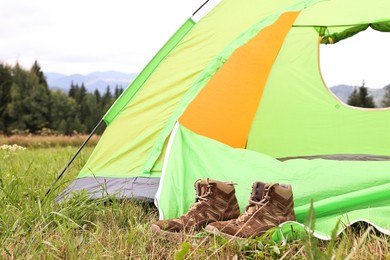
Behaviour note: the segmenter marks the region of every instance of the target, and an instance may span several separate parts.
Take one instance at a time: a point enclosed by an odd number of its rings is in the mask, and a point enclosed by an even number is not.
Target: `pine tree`
[[[356,88],[354,88],[353,92],[351,94],[348,99],[347,103],[348,105],[358,107],[360,103],[359,102],[359,96]]]
[[[50,111],[51,111],[50,118],[50,128],[57,131],[62,134],[68,134],[66,135],[72,134],[71,123],[73,119],[77,117],[77,105],[76,101],[72,98],[68,97],[66,94],[59,90],[52,92],[52,103]]]
[[[76,99],[76,97],[78,89],[78,85],[75,85],[72,80],[71,83],[68,93],[68,96],[74,99]]]
[[[37,132],[43,128],[48,127],[50,118],[51,96],[51,92],[48,86],[46,79],[37,62],[36,61],[31,69],[29,74],[31,77],[31,92],[29,97],[31,100],[30,107],[31,105],[31,112],[33,120],[31,123],[31,129],[33,133]]]
[[[6,111],[7,107],[11,100],[11,95],[10,95],[12,83],[11,67],[10,67],[6,65],[0,64],[0,133],[6,133],[6,131],[7,127],[10,122],[10,119]]]
[[[39,77],[36,74],[36,70],[32,71],[28,71],[24,69],[18,64],[12,69],[12,83],[10,91],[10,102],[8,102],[6,110],[11,123],[7,127],[7,133],[18,131],[36,133],[49,125],[49,120],[50,114],[49,110],[50,104],[50,92],[48,89],[47,84],[43,83],[41,85]]]
[[[375,104],[372,96],[369,96],[367,87],[365,87],[365,82],[363,81],[362,85],[359,89],[359,96],[361,107],[368,108],[375,108]]]
[[[82,119],[83,125],[85,126],[87,133],[91,132],[96,125],[98,123],[102,116],[102,114],[97,102],[95,95],[90,93],[85,96],[84,101],[81,105],[81,109],[83,117]]]
[[[49,90],[48,84],[46,78],[43,73],[41,69],[41,68],[38,63],[36,59],[33,65],[30,70],[31,72],[32,73],[37,76],[39,84],[43,85],[47,90],[48,92]]]
[[[94,92],[94,93],[96,100],[96,101],[99,105],[101,101],[101,95],[98,89],[97,88]]]
[[[22,84],[24,93],[23,98],[24,111],[28,115],[25,120],[26,125],[30,132],[35,133],[39,132],[42,128],[46,128],[49,124],[50,112],[49,110],[51,101],[50,92],[45,78],[39,67],[36,63],[30,71],[24,71],[24,84]]]
[[[20,88],[18,84],[14,83],[12,83],[10,91],[10,95],[11,101],[7,104],[6,108],[6,112],[9,119],[9,123],[7,124],[6,133],[13,133],[26,130],[26,125],[23,119],[22,118],[23,113],[24,113],[23,109],[22,96]]]
[[[87,94],[87,90],[83,82],[80,87],[78,95],[76,101],[80,103],[82,103],[84,98],[86,95]]]
[[[381,106],[384,107],[390,107],[390,84],[385,87],[385,93],[383,98],[381,102]]]
[[[85,96],[87,92],[86,88],[83,82],[80,87],[78,84],[74,84],[72,80],[72,82],[70,88],[68,92],[69,97],[73,98],[78,104],[80,104]]]
[[[123,88],[118,86],[117,84],[114,91],[114,98],[117,99],[123,92]]]
[[[109,109],[113,102],[113,97],[109,86],[106,87],[106,92],[104,94],[101,99],[101,108],[104,114]]]
[[[359,93],[355,88],[354,90],[348,99],[348,105],[359,107],[368,108],[374,108],[376,107],[374,102],[373,97],[368,95],[368,90],[366,86],[365,88],[365,83],[363,79],[362,86],[359,87]]]

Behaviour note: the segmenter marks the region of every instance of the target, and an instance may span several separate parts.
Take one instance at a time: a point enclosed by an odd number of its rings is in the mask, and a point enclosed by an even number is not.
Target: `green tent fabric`
[[[234,0],[228,0],[222,2],[207,15],[197,23],[190,19],[186,21],[135,80],[125,91],[105,116],[105,121],[109,125],[93,153],[80,173],[79,178],[106,176],[121,178],[128,177],[136,177],[143,173],[149,177],[158,177],[161,173],[161,154],[164,150],[164,144],[175,122],[180,115],[180,109],[184,109],[197,93],[193,91],[195,86],[205,82],[212,76],[208,71],[208,67],[213,67],[214,62],[219,60],[218,54],[223,51],[237,38],[255,24],[259,23],[273,13],[280,14],[280,10],[293,8],[297,2],[302,10],[306,3],[317,2],[319,0],[293,1],[287,4],[282,1],[271,2],[264,6],[255,1],[249,1],[244,5]],[[237,16],[237,10],[243,13],[239,23],[230,17]],[[128,157],[132,157],[132,165],[128,165]],[[138,85],[142,78],[142,86]]]
[[[156,198],[160,211],[160,216],[165,219],[179,216],[185,213],[195,200],[195,193],[193,189],[193,183],[198,179],[212,178],[223,181],[232,181],[236,183],[236,195],[242,211],[245,207],[251,191],[252,183],[256,181],[271,183],[292,184],[297,222],[303,224],[309,211],[311,198],[313,199],[316,218],[315,233],[319,238],[330,239],[331,233],[335,227],[338,220],[342,221],[338,231],[352,223],[363,220],[374,225],[380,230],[390,235],[390,161],[344,161],[315,159],[311,160],[301,159],[294,159],[283,162],[264,154],[242,149],[233,149],[226,145],[196,134],[177,124],[175,134],[171,136],[169,156],[165,163],[161,184]]]
[[[359,220],[374,224],[382,232],[389,234],[390,161],[350,161],[315,159],[311,160],[298,158],[330,157],[341,154],[357,159],[366,156],[390,159],[390,108],[369,110],[348,106],[333,95],[322,79],[320,64],[320,42],[351,37],[369,26],[379,31],[388,32],[390,21],[390,1],[386,0],[287,0],[210,0],[202,8],[213,2],[217,3],[202,15],[196,13],[182,25],[114,104],[103,118],[107,127],[98,144],[75,180],[58,198],[63,199],[81,190],[86,190],[94,198],[108,195],[126,199],[156,200],[162,218],[175,217],[185,212],[194,199],[193,183],[198,178],[208,178],[238,182],[237,193],[241,207],[245,206],[253,181],[289,183],[293,186],[297,219],[296,228],[302,227],[312,199],[317,216],[315,229],[318,237],[328,238],[339,218],[345,226]],[[297,158],[281,162],[275,158]]]
[[[352,27],[345,29],[345,30],[338,33],[328,34],[323,33],[326,32],[326,28],[320,28],[320,36],[322,36],[322,38],[321,43],[326,44],[334,44],[342,40],[346,39],[355,35],[358,33],[363,31],[370,27],[375,30],[383,32],[390,32],[390,23],[388,22],[382,22],[378,23],[370,24],[365,24],[354,27]]]

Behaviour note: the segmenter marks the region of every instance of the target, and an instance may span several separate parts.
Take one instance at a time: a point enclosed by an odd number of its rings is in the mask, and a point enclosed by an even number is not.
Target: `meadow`
[[[55,203],[54,199],[69,185],[87,159],[98,139],[93,139],[90,145],[83,150],[59,182],[55,183],[57,176],[78,148],[84,137],[32,137],[0,137],[0,259],[7,259],[385,259],[390,260],[390,237],[379,233],[370,227],[358,226],[347,230],[330,241],[321,241],[314,238],[309,233],[298,239],[290,241],[286,244],[271,241],[272,232],[251,240],[230,241],[225,238],[201,232],[196,236],[179,235],[175,240],[153,234],[149,226],[158,219],[158,212],[152,204],[136,201],[120,201],[109,198],[88,201],[86,194],[78,194],[67,202]],[[46,191],[51,187],[51,193],[45,196]]]

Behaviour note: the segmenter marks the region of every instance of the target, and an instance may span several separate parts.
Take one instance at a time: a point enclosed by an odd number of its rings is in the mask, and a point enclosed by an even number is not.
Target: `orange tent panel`
[[[196,133],[219,141],[236,148],[245,148],[252,121],[258,108],[269,73],[284,40],[299,12],[289,12],[281,15],[277,21],[263,30],[248,42],[244,45],[237,49],[206,85],[188,107],[179,120],[181,124]]]

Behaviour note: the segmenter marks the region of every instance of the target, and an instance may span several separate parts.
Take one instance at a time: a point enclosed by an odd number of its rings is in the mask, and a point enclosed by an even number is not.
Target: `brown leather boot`
[[[194,185],[196,193],[196,201],[186,214],[178,218],[166,220],[160,220],[150,226],[154,232],[165,232],[172,233],[197,231],[204,227],[208,224],[217,221],[223,221],[237,218],[240,214],[239,207],[235,194],[234,184],[231,182],[222,182],[209,179],[197,180]]]
[[[252,193],[249,199],[249,204],[246,208],[244,213],[237,218],[229,221],[215,222],[208,225],[205,229],[214,233],[224,235],[231,237],[245,238],[259,236],[271,228],[277,226],[283,222],[296,220],[295,216],[292,190],[290,185],[274,184],[268,184],[260,182],[254,182],[252,188]]]

